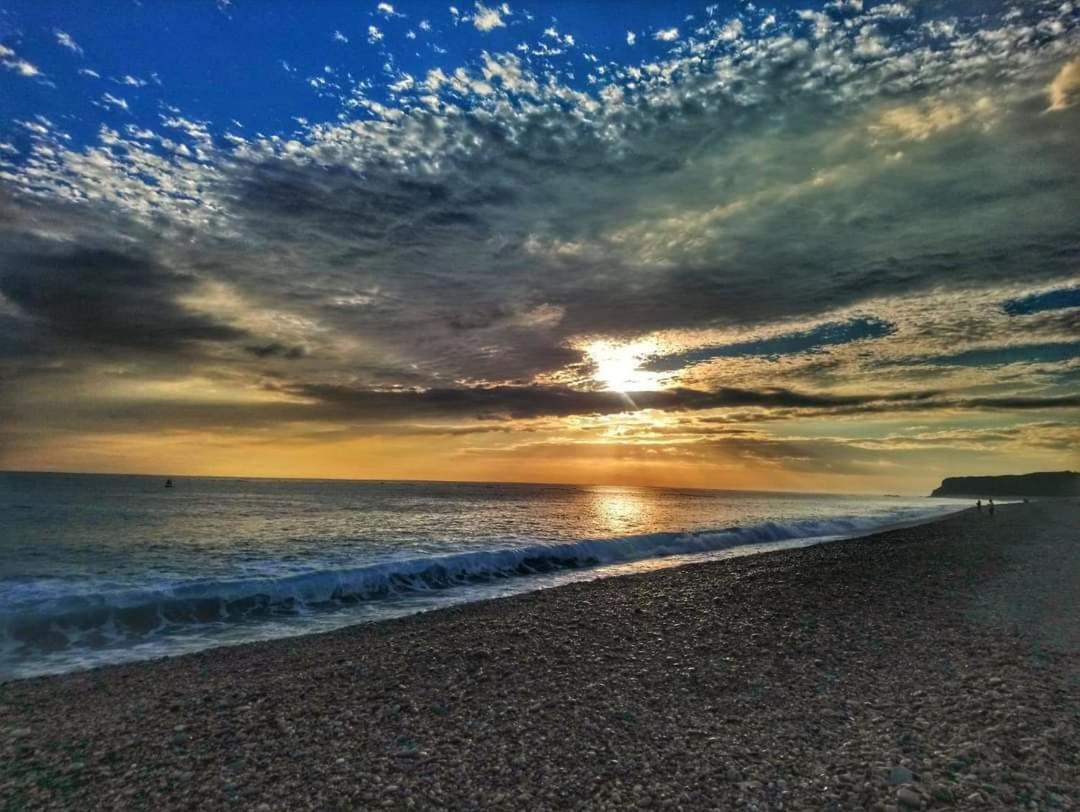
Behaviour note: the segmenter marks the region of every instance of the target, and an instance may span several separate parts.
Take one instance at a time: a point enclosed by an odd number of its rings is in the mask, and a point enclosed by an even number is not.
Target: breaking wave
[[[71,647],[92,648],[137,643],[141,640],[199,628],[289,617],[504,579],[660,557],[714,552],[745,545],[791,540],[849,536],[931,516],[908,509],[884,516],[764,523],[752,526],[683,533],[658,533],[619,538],[533,545],[497,550],[464,552],[411,559],[383,561],[353,568],[319,570],[276,577],[166,581],[152,587],[76,592],[43,594],[29,585],[18,600],[0,611],[0,637],[7,652],[57,652]]]

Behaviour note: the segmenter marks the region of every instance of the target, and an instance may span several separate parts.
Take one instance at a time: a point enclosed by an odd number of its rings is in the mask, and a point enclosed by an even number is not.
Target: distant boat
[[[174,487],[173,483],[171,479],[167,479],[164,486],[166,488],[172,488]]]

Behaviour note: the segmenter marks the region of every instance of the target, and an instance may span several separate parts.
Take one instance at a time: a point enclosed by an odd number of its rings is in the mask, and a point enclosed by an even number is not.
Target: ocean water
[[[175,478],[172,489],[160,477],[0,473],[0,679],[23,677],[317,631],[578,580],[637,571],[699,559],[796,546],[929,519],[967,505],[956,500],[609,487],[200,478]]]

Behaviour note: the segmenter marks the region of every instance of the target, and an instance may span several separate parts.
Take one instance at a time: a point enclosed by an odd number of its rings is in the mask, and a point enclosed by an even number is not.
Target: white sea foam
[[[410,606],[421,609],[491,594],[477,586],[514,580],[514,592],[551,583],[550,575],[640,561],[701,555],[750,546],[758,549],[793,540],[820,540],[857,535],[889,526],[925,520],[956,509],[955,505],[928,503],[859,515],[768,522],[692,532],[660,532],[613,538],[536,544],[377,561],[353,567],[330,567],[272,577],[164,578],[129,589],[104,579],[65,581],[34,578],[8,584],[0,611],[0,676],[19,676],[189,650],[248,639],[258,639],[408,612]]]

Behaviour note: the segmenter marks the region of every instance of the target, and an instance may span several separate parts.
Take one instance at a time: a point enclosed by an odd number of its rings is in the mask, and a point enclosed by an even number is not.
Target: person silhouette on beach
[[[988,501],[988,511],[991,516],[993,516],[995,511],[995,507],[992,497]]]
[[[980,498],[978,501],[977,499],[976,506],[977,512],[982,512],[982,502]]]

